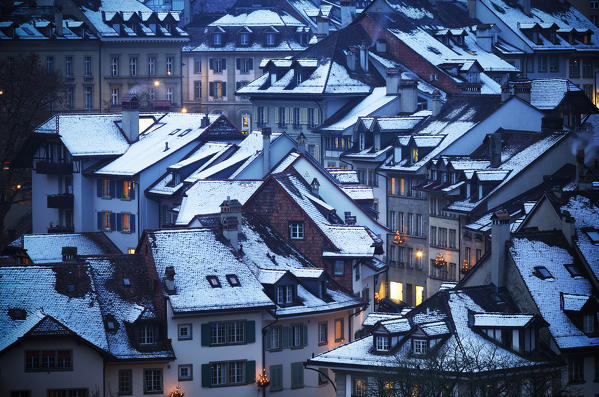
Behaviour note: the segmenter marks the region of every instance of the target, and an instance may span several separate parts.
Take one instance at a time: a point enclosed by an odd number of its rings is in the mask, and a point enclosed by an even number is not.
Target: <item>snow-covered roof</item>
[[[196,215],[202,215],[217,214],[221,212],[220,205],[229,197],[238,201],[243,205],[247,200],[258,188],[262,184],[262,180],[197,180],[186,190],[182,200],[176,223],[178,225],[188,225]]]
[[[209,26],[220,26],[224,27],[231,26],[242,26],[255,27],[260,26],[264,27],[275,26],[286,26],[301,27],[305,25],[290,15],[282,11],[278,13],[272,10],[262,9],[236,15],[227,14],[208,25]]]
[[[533,320],[534,316],[533,314],[495,313],[473,313],[473,326],[477,327],[490,328],[502,327],[519,328],[525,327],[527,325]]]
[[[62,251],[63,247],[77,247],[77,255],[94,255],[119,253],[118,249],[110,242],[103,233],[76,233],[72,234],[24,234],[9,245],[22,248],[26,251],[33,264],[38,264],[57,263],[63,261]]]
[[[581,295],[592,295],[592,285],[588,279],[581,277],[573,278],[564,265],[574,263],[574,257],[564,248],[549,245],[542,241],[536,240],[531,237],[512,237],[509,252],[521,277],[530,293],[542,317],[549,325],[549,330],[559,348],[564,349],[579,348],[599,345],[599,337],[589,337],[576,326],[563,310],[561,306],[561,293]],[[535,270],[536,266],[544,266],[553,277],[543,279],[538,277]]]
[[[357,170],[350,170],[338,168],[327,168],[327,171],[341,184],[358,184],[359,180]]]
[[[561,103],[567,93],[573,91],[571,92],[581,91],[581,89],[568,80],[555,78],[553,79],[536,79],[531,81],[531,85],[530,104],[541,110],[553,110]]]
[[[595,299],[590,295],[581,295],[575,294],[563,293],[561,294],[563,310],[566,311],[577,312],[581,310],[587,302]]]
[[[392,313],[376,312],[372,312],[367,315],[362,324],[364,327],[368,326],[372,326],[376,324],[377,322],[387,320],[400,318],[401,316],[400,314]]]

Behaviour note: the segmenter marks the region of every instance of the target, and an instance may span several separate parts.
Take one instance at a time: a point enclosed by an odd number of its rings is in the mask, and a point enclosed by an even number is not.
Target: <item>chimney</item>
[[[122,99],[122,128],[129,143],[132,143],[138,140],[139,134],[139,105],[137,96],[134,94],[125,94]]]
[[[317,27],[317,34],[325,36],[329,34],[329,19],[320,14],[316,17]]]
[[[577,190],[584,190],[586,189],[581,189],[581,178],[583,174],[585,167],[585,152],[584,148],[579,148],[576,152],[576,172],[575,179]]]
[[[55,9],[54,13],[54,17],[55,35],[58,36],[63,36],[63,20],[62,7],[60,6],[56,6]]]
[[[491,218],[492,222],[492,231],[491,254],[490,258],[492,267],[491,272],[491,282],[498,288],[505,287],[505,276],[504,272],[505,266],[505,256],[506,246],[510,239],[510,217],[508,212],[504,210],[494,213]]]
[[[359,57],[360,67],[363,72],[368,72],[369,62],[369,51],[368,46],[364,43],[358,47],[359,51]]]
[[[73,261],[77,255],[77,247],[65,246],[63,247],[62,248],[62,261],[64,262]]]
[[[356,13],[356,8],[355,4],[353,0],[340,0],[341,10],[341,26],[344,27],[348,25],[352,22],[355,17]]]
[[[263,175],[266,176],[270,171],[270,148],[271,128],[269,127],[262,127],[263,147]]]
[[[400,77],[401,75],[398,69],[394,68],[388,68],[386,76],[386,95],[399,95],[399,89]]]
[[[166,292],[170,295],[172,294],[176,294],[176,289],[175,282],[174,278],[176,273],[175,272],[174,266],[167,266],[165,269],[165,275],[164,284]]]
[[[500,133],[496,132],[488,135],[489,154],[490,166],[493,168],[497,168],[501,164],[502,138]]]
[[[485,24],[478,24],[476,31],[476,38],[477,44],[487,52],[492,52],[494,43],[494,34],[491,29],[491,25]]]
[[[513,83],[514,89],[513,87],[513,91],[517,97],[523,100],[528,103],[530,103],[531,97],[531,89],[532,85],[531,81],[524,81],[520,82],[517,82]]]
[[[468,9],[469,17],[473,19],[475,19],[477,18],[476,13],[476,6],[477,0],[468,0]]]
[[[305,153],[305,144],[306,138],[302,131],[298,136],[297,141],[298,146],[297,146],[299,154],[300,153]]]
[[[399,84],[400,100],[400,109],[402,113],[406,113],[410,114],[416,112],[417,108],[418,95],[417,94],[417,83],[415,80],[407,79],[401,79]]]
[[[191,15],[192,13],[191,0],[184,0],[184,8],[183,13],[184,18],[183,22],[184,26],[187,26],[190,22],[191,24]]]
[[[356,70],[356,55],[358,51],[357,47],[353,46],[350,46],[347,50],[343,50],[346,56],[347,65],[350,70],[350,71],[355,72]]]
[[[376,49],[377,53],[386,53],[387,51],[387,45],[386,40],[382,39],[378,39],[376,42]]]
[[[208,114],[205,114],[202,118],[200,122],[200,126],[201,128],[205,128],[210,124],[209,119],[209,118]]]
[[[344,212],[345,223],[348,225],[355,225],[357,221],[356,218],[356,216],[352,216],[351,213],[352,212]]]
[[[441,93],[439,90],[435,89],[432,96],[432,116],[436,117],[440,114],[443,104],[441,97]]]
[[[317,179],[318,178],[313,178],[313,180],[310,185],[310,189],[313,194],[317,196],[319,196],[319,190],[320,184]]]
[[[399,143],[399,136],[396,140],[396,141],[393,148],[393,160],[394,164],[398,164],[401,162],[402,158],[402,149]]]
[[[524,13],[528,16],[532,15],[531,14],[531,0],[519,0],[519,3]]]
[[[168,142],[165,142],[165,146],[164,151],[168,151],[169,149]]]
[[[228,240],[233,248],[238,251],[240,247],[239,242],[239,235],[241,222],[242,206],[238,200],[232,199],[228,196],[226,200],[220,205],[221,211],[221,223],[224,237]]]

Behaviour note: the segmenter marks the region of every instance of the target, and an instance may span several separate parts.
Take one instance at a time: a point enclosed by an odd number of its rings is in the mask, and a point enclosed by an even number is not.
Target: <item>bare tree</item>
[[[5,58],[0,61],[0,231],[3,235],[5,231],[4,223],[5,217],[24,186],[24,182],[30,178],[30,170],[22,169],[17,169],[13,166],[18,155],[24,144],[28,140],[36,126],[50,117],[53,105],[61,100],[62,88],[62,79],[57,73],[41,65],[38,55],[32,54],[20,56],[13,59]],[[0,247],[2,244],[2,237],[0,237]]]

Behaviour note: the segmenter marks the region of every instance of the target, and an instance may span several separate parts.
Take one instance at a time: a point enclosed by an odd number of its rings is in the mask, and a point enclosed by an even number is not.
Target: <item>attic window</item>
[[[209,282],[212,288],[220,288],[222,287],[220,282],[217,276],[206,276],[206,278]]]
[[[248,46],[249,44],[249,33],[245,32],[241,33],[240,34],[240,45],[243,46]]]
[[[27,316],[27,312],[23,309],[17,308],[11,308],[9,309],[8,310],[8,316],[13,320],[25,320]]]
[[[240,283],[238,277],[234,274],[229,274],[227,275],[226,276],[227,280],[231,287],[239,287],[240,285]]]
[[[599,230],[595,229],[591,229],[593,230],[589,230],[585,231],[586,235],[588,236],[592,243],[593,244],[599,244]]]
[[[128,278],[123,278],[123,285],[126,287],[130,287],[131,285],[130,279]]]
[[[181,133],[177,136],[179,137],[182,137],[186,135],[190,132],[191,132],[191,129],[187,129],[185,130]]]
[[[543,280],[551,278],[553,278],[552,274],[549,271],[546,267],[542,266],[536,266],[538,267],[534,267],[534,275]]]
[[[214,33],[213,36],[213,46],[221,46],[222,44],[222,34],[220,33]]]
[[[427,341],[423,339],[413,339],[413,354],[418,355],[425,355],[427,352],[428,348]]]
[[[389,350],[389,337],[379,335],[375,337],[376,345],[375,344],[376,351],[383,352],[388,352]]]
[[[174,130],[170,133],[168,134],[170,135],[174,135],[178,133],[181,129],[178,128]]]
[[[582,276],[582,274],[574,264],[564,264],[565,267],[573,278]]]

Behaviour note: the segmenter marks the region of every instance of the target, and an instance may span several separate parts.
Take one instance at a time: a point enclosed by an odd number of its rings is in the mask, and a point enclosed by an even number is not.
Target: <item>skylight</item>
[[[174,135],[178,133],[181,129],[178,128],[169,133],[169,135]]]
[[[573,278],[576,277],[581,277],[582,275],[582,274],[577,267],[573,264],[564,264],[565,267]]]
[[[593,244],[599,244],[599,231],[596,229],[586,230],[585,232]]]
[[[535,272],[534,273],[537,277],[543,280],[551,278],[555,278],[553,276],[545,266],[538,266],[534,268]]]
[[[227,280],[232,287],[239,287],[240,285],[240,283],[238,277],[234,274],[229,274],[225,277],[227,277]]]
[[[206,276],[206,277],[212,288],[221,288],[221,284],[217,276]]]
[[[186,135],[190,132],[191,132],[191,129],[187,129],[185,130],[178,135],[178,137],[182,137]]]
[[[128,278],[124,278],[123,280],[123,284],[125,287],[129,287],[131,284],[130,279]]]

